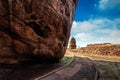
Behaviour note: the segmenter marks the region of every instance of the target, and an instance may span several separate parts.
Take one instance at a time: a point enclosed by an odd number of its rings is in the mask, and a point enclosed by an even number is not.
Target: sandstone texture
[[[90,54],[88,53],[97,54],[107,55],[120,56],[120,45],[118,44],[105,43],[101,44],[103,43],[99,44],[91,44],[87,45],[87,47],[80,48],[79,51],[79,52],[85,54],[83,53],[87,53]]]
[[[75,38],[72,37],[70,41],[70,43],[69,48],[72,49],[76,49],[76,42]]]
[[[16,63],[20,62],[33,60],[42,61],[51,61],[56,62],[60,60],[63,57],[66,50],[70,33],[71,27],[73,21],[75,8],[77,3],[77,0],[0,0],[0,63]]]

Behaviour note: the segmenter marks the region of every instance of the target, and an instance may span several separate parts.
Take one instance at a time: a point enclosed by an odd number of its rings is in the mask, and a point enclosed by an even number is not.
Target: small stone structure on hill
[[[72,37],[70,41],[70,43],[69,48],[72,49],[76,49],[76,42],[75,38]]]

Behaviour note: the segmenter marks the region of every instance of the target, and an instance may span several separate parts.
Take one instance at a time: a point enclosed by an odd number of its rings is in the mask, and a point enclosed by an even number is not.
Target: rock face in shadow
[[[70,33],[71,27],[73,21],[74,13],[77,2],[77,0],[0,0],[0,63],[18,63],[18,62],[34,60],[41,61],[51,61],[56,62],[60,60],[63,57],[66,50]]]

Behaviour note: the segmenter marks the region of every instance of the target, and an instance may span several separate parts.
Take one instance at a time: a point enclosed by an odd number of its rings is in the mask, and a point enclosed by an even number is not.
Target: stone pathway
[[[66,67],[59,70],[43,77],[39,77],[34,80],[95,80],[96,75],[96,71],[95,67],[92,62],[92,61],[87,58],[83,57],[80,57],[76,54],[75,53],[76,56],[74,61],[70,64],[66,66]]]

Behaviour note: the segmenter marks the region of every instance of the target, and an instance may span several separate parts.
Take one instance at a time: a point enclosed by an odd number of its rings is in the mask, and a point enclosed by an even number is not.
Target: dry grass
[[[97,80],[120,80],[120,56],[109,56],[103,55],[93,54],[89,54],[85,53],[87,54],[82,54],[80,55],[84,55],[88,57],[93,60],[93,62],[96,66],[99,72],[99,79]]]
[[[95,60],[93,61],[95,65],[96,65],[99,72],[99,79],[97,80],[120,80],[120,62],[115,62],[103,61]]]
[[[72,60],[73,62],[74,56],[73,52],[71,52],[67,50],[64,57],[63,58],[60,63],[62,64],[60,65],[65,65],[71,62]]]
[[[78,53],[78,56],[83,57],[87,57],[91,59],[92,61],[93,59],[93,62],[96,66],[99,73],[99,75],[98,80],[120,80],[120,56],[111,56],[96,54],[92,54],[84,53],[86,54]],[[75,50],[73,51],[77,53],[79,51]]]
[[[110,61],[111,62],[120,62],[120,56],[110,56],[97,54],[89,54],[85,53],[87,54],[82,54],[89,57],[90,59],[95,60]]]

